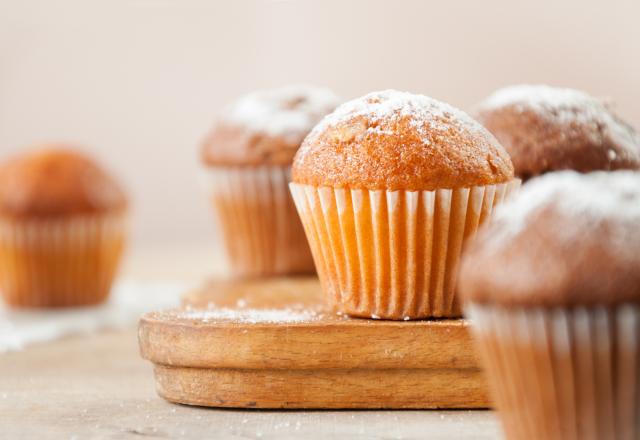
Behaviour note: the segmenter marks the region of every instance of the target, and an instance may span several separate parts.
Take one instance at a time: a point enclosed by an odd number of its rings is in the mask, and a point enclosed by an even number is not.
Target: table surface
[[[497,419],[493,411],[279,411],[212,409],[171,404],[156,396],[151,364],[141,359],[138,352],[136,328],[126,330],[106,331],[91,335],[69,337],[63,340],[31,346],[23,351],[0,355],[0,430],[2,438],[74,439],[97,438],[152,438],[311,439],[331,438],[358,439],[494,439],[500,437]]]

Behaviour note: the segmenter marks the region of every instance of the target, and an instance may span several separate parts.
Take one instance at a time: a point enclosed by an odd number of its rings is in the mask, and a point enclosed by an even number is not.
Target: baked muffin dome
[[[498,90],[481,103],[477,111],[477,119],[495,136],[511,155],[516,175],[525,179],[551,171],[570,169],[582,172],[623,169],[640,169],[640,135],[631,127],[615,115],[599,100],[581,91],[564,88],[556,88],[543,85],[517,85]]]
[[[127,205],[126,196],[118,183],[90,158],[65,146],[52,145],[10,159],[0,166],[0,215],[11,218],[48,218],[72,215],[93,214],[124,210]]]
[[[294,182],[312,185],[377,190],[431,190],[441,188],[457,188],[506,182],[513,178],[513,167],[506,152],[489,132],[463,112],[449,105],[425,96],[390,90],[372,93],[344,104],[322,120],[308,136],[295,157],[292,175]]]
[[[335,108],[339,103],[337,96],[330,89],[307,85],[294,85],[275,89],[255,92],[242,97],[225,109],[220,120],[202,144],[201,153],[202,161],[208,165],[258,165],[262,164],[283,165],[290,165],[297,150],[307,134],[320,119]]]
[[[628,171],[598,172],[587,174],[566,171],[550,174],[531,180],[518,195],[498,208],[490,225],[481,231],[466,251],[459,279],[459,289],[465,299],[475,303],[495,303],[510,306],[552,306],[603,305],[640,301],[640,173]]]

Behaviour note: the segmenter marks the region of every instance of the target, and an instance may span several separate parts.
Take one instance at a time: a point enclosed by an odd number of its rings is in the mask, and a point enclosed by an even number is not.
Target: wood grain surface
[[[474,353],[467,323],[463,320],[441,320],[404,322],[355,319],[336,315],[324,309],[318,282],[312,278],[289,278],[266,281],[237,281],[213,282],[184,296],[184,309],[146,314],[139,324],[139,339],[142,356],[155,364],[156,387],[160,395],[170,401],[195,405],[225,407],[262,408],[480,408],[488,406],[486,387]],[[277,321],[246,319],[246,313],[260,310],[313,311],[310,319]],[[190,313],[195,310],[209,310],[213,315]],[[231,311],[220,318],[219,310]]]
[[[310,440],[332,439],[347,440],[387,440],[391,439],[418,440],[426,438],[433,440],[496,440],[501,438],[497,417],[493,411],[440,410],[436,411],[372,411],[351,410],[329,411],[258,411],[254,409],[221,409],[171,404],[158,397],[155,391],[152,365],[140,358],[134,329],[75,337],[30,347],[20,352],[6,353],[0,356],[0,438],[45,440],[72,439],[159,439]]]

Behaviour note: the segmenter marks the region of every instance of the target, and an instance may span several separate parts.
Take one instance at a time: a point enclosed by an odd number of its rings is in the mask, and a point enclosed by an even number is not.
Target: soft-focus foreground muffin
[[[122,253],[125,233],[126,198],[119,185],[92,160],[84,155],[66,148],[55,145],[10,159],[0,166],[0,288],[7,304],[20,307],[56,307],[86,305],[100,303],[107,297]]]
[[[305,236],[287,187],[290,177],[293,157],[305,137],[318,121],[337,106],[338,98],[328,89],[310,86],[290,86],[277,89],[257,92],[244,96],[228,107],[202,146],[201,157],[206,168],[207,186],[225,245],[232,273],[237,276],[262,276],[313,272],[313,262]]]
[[[640,137],[634,129],[616,116],[599,100],[581,91],[563,88],[555,88],[543,85],[517,85],[498,90],[478,106],[477,119],[500,141],[512,158],[516,175],[524,180],[550,171],[571,170],[586,172],[601,170],[640,169]]]
[[[467,306],[495,402],[508,439],[636,439],[640,438],[640,243],[640,173],[618,171],[583,174],[572,172],[553,173],[531,180],[513,200],[499,207],[492,222],[470,245],[463,259],[459,287]]]
[[[519,182],[513,178],[513,167],[507,154],[491,134],[464,113],[448,105],[424,96],[390,90],[370,94],[344,104],[313,129],[295,157],[291,189],[309,241],[323,288],[337,311],[356,316],[389,319],[409,319],[431,317],[458,317],[461,313],[459,301],[454,294],[457,266],[462,245],[490,215],[492,210]]]

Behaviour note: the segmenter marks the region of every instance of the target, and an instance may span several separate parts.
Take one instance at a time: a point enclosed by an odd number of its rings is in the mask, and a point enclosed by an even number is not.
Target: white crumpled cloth
[[[115,285],[108,301],[104,304],[99,306],[61,309],[43,309],[17,310],[8,308],[0,303],[0,353],[19,350],[33,343],[50,341],[74,334],[87,334],[100,330],[135,326],[141,315],[148,311],[173,307],[179,304],[181,294],[189,287],[186,283],[172,282],[143,282],[132,280],[122,280]]]

